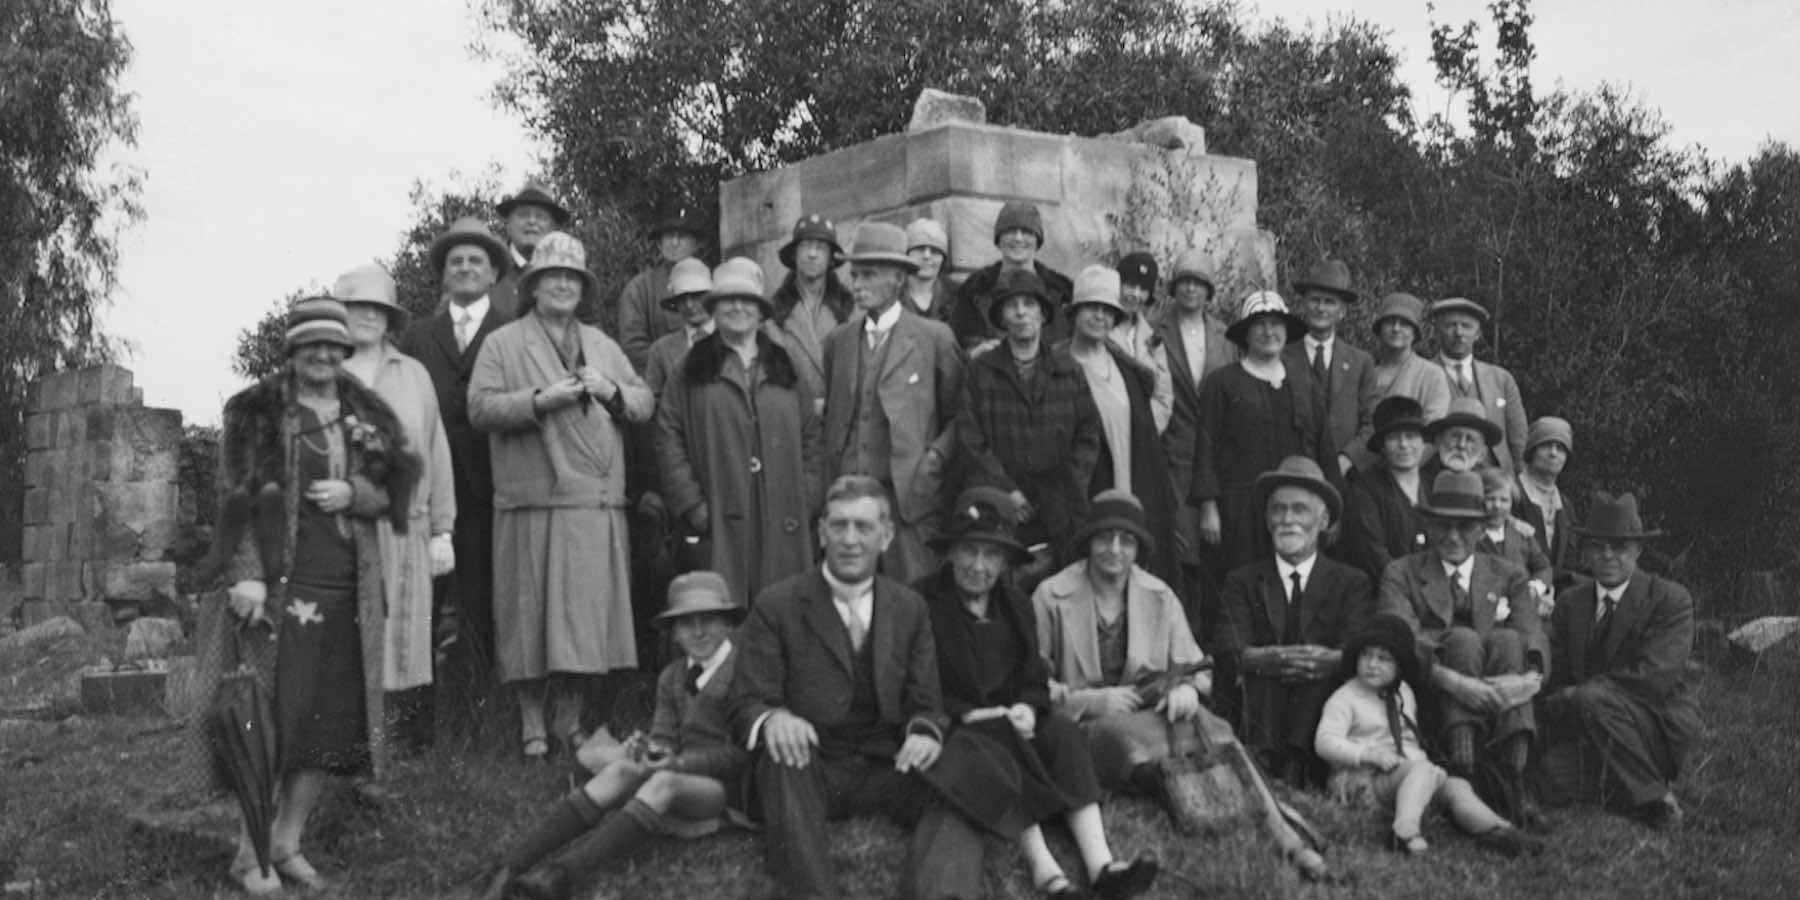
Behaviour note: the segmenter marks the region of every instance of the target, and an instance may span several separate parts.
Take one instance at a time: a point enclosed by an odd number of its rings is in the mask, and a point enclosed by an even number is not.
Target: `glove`
[[[452,538],[450,534],[439,534],[431,537],[428,550],[432,577],[439,577],[449,573],[455,568],[455,556]]]

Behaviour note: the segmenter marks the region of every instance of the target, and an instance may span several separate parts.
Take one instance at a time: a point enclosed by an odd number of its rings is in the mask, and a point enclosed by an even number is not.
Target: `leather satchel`
[[[1171,748],[1181,746],[1179,728],[1189,728],[1198,739],[1199,745],[1186,753],[1175,752],[1158,763],[1164,798],[1176,829],[1185,836],[1199,832],[1214,834],[1232,830],[1246,821],[1252,809],[1251,797],[1228,749],[1214,744],[1200,722],[1166,723]]]

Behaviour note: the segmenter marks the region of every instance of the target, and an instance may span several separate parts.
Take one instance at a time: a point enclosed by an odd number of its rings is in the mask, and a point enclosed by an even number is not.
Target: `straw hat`
[[[1081,271],[1075,282],[1069,307],[1072,315],[1085,305],[1101,306],[1111,311],[1114,327],[1125,320],[1129,315],[1121,303],[1122,280],[1117,270],[1101,265],[1089,265]]]
[[[352,303],[360,303],[382,307],[386,311],[390,329],[400,328],[409,314],[397,303],[395,282],[385,269],[375,263],[368,263],[345,272],[337,278],[330,292],[331,296],[347,306]]]
[[[666,293],[659,303],[666,311],[679,312],[683,300],[690,294],[709,292],[712,288],[712,279],[710,271],[704,262],[694,257],[688,257],[677,262],[672,266],[670,276],[666,286]]]
[[[1446,298],[1435,302],[1429,308],[1428,315],[1434,320],[1443,313],[1456,312],[1466,313],[1475,317],[1484,325],[1488,324],[1490,320],[1490,314],[1485,308],[1471,300],[1464,298]]]
[[[567,233],[558,231],[545,235],[536,246],[529,264],[521,276],[519,284],[520,312],[521,316],[535,308],[534,288],[538,279],[546,272],[559,270],[572,272],[580,278],[583,284],[583,302],[590,301],[597,296],[599,288],[597,277],[587,268],[585,248],[579,240]]]
[[[1270,316],[1278,318],[1287,326],[1287,343],[1292,343],[1301,339],[1307,331],[1304,321],[1298,316],[1290,312],[1285,300],[1275,291],[1256,291],[1247,296],[1243,302],[1238,319],[1225,330],[1226,338],[1241,347],[1247,344],[1246,333],[1253,319]]]

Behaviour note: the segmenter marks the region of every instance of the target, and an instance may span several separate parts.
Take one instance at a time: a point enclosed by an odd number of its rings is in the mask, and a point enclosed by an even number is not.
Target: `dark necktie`
[[[1296,570],[1290,574],[1290,587],[1283,625],[1283,644],[1292,645],[1300,642],[1299,607],[1304,593],[1300,572]]]
[[[685,683],[687,693],[691,696],[697,694],[700,687],[699,680],[703,672],[703,665],[697,662],[691,662],[687,669]]]
[[[1604,593],[1600,597],[1600,611],[1591,632],[1590,647],[1597,649],[1604,644],[1612,623],[1617,600],[1616,595]]]
[[[1462,581],[1462,576],[1460,572],[1453,572],[1451,576],[1451,593],[1453,601],[1453,618],[1460,620],[1472,620],[1472,612],[1469,595]]]
[[[1329,374],[1324,355],[1325,346],[1321,344],[1314,351],[1311,368],[1315,388],[1313,400],[1318,417],[1317,426],[1322,434],[1328,427],[1326,420],[1329,407],[1330,383]]]

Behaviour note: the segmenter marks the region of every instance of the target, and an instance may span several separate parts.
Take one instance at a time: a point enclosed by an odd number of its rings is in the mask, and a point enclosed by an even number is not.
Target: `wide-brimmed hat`
[[[299,347],[313,343],[333,343],[343,347],[348,354],[354,352],[347,325],[347,313],[343,303],[329,296],[315,296],[295,300],[289,307],[283,344],[284,354],[290,355]]]
[[[1069,306],[1071,315],[1075,314],[1084,304],[1104,307],[1110,311],[1115,326],[1130,316],[1121,303],[1121,278],[1117,270],[1101,265],[1090,265],[1082,270],[1075,281]]]
[[[999,273],[992,291],[992,300],[988,309],[988,318],[991,325],[998,330],[1004,331],[1003,312],[1007,299],[1021,294],[1035,297],[1041,309],[1046,326],[1054,319],[1056,311],[1055,306],[1042,280],[1034,271],[1006,269]]]
[[[1266,511],[1269,496],[1275,489],[1286,486],[1299,487],[1318,495],[1325,503],[1331,522],[1340,521],[1342,516],[1342,497],[1338,490],[1327,481],[1321,468],[1315,460],[1303,456],[1293,455],[1283,459],[1275,469],[1260,474],[1255,480],[1253,489],[1255,510]]]
[[[1013,201],[1004,204],[996,219],[994,229],[994,240],[997,245],[1002,235],[1012,230],[1023,230],[1034,234],[1040,247],[1045,243],[1045,234],[1041,214],[1036,206],[1028,202]]]
[[[1155,302],[1155,291],[1159,281],[1159,269],[1155,258],[1151,253],[1139,251],[1128,254],[1119,260],[1116,269],[1122,285],[1131,285],[1139,287],[1150,293],[1145,302],[1147,304]]]
[[[512,210],[521,205],[535,205],[545,208],[550,212],[553,222],[560,228],[568,224],[571,218],[569,210],[554,198],[541,182],[529,181],[520,191],[503,199],[496,207],[497,213],[503,217],[509,216]]]
[[[1374,646],[1385,648],[1395,658],[1399,681],[1411,684],[1416,691],[1424,686],[1419,677],[1422,675],[1416,650],[1416,638],[1409,624],[1399,616],[1385,613],[1373,617],[1345,643],[1341,656],[1339,680],[1347,681],[1356,675],[1358,660],[1365,649]]]
[[[1427,430],[1422,405],[1410,396],[1396,395],[1384,398],[1377,405],[1372,414],[1373,431],[1364,445],[1372,453],[1381,454],[1388,436],[1401,431],[1414,431],[1423,436]]]
[[[434,272],[442,277],[449,252],[457,246],[476,245],[483,249],[489,258],[497,279],[505,275],[510,268],[511,256],[504,243],[491,232],[484,221],[475,216],[465,216],[454,221],[445,231],[435,238],[428,251],[428,256]]]
[[[1090,504],[1088,516],[1072,537],[1069,544],[1077,556],[1086,557],[1086,546],[1094,535],[1109,530],[1122,530],[1133,534],[1140,541],[1139,559],[1154,554],[1155,540],[1148,527],[1147,516],[1141,501],[1129,492],[1119,489],[1108,489],[1095,496]]]
[[[331,296],[347,306],[352,303],[360,303],[382,307],[387,314],[389,329],[399,328],[409,315],[398,303],[395,282],[385,269],[374,263],[367,263],[342,274],[337,278],[330,292]]]
[[[795,249],[800,242],[806,240],[820,240],[831,247],[831,264],[835,266],[843,260],[844,253],[842,245],[839,243],[835,226],[832,221],[817,213],[812,213],[803,216],[796,221],[790,239],[778,250],[778,258],[787,269],[793,269]]]
[[[1385,295],[1381,300],[1371,322],[1372,330],[1379,332],[1383,322],[1391,318],[1399,319],[1412,327],[1416,339],[1421,334],[1422,320],[1425,304],[1419,297],[1403,292],[1395,292]]]
[[[724,616],[734,622],[741,621],[748,611],[742,606],[732,601],[726,581],[722,575],[712,571],[700,570],[677,575],[670,584],[667,593],[667,608],[653,619],[660,624],[672,624],[676,619],[699,614],[715,614]]]
[[[761,266],[753,260],[745,257],[735,257],[722,263],[712,271],[711,286],[705,297],[705,306],[709,313],[714,311],[719,301],[728,298],[742,298],[754,300],[761,309],[765,319],[773,316],[773,306],[764,292],[764,274]]]
[[[858,225],[847,260],[853,264],[895,266],[910,273],[918,271],[918,263],[907,254],[908,244],[905,230],[898,226],[880,222],[863,222]]]
[[[547,271],[560,270],[575,273],[583,281],[583,301],[592,301],[597,297],[599,286],[597,277],[587,268],[585,248],[576,237],[559,231],[546,234],[536,246],[529,264],[520,277],[518,292],[520,315],[533,310],[536,303],[533,291],[537,280]]]
[[[1485,325],[1490,321],[1490,315],[1486,308],[1475,302],[1465,298],[1453,297],[1439,300],[1431,304],[1428,311],[1428,316],[1435,320],[1439,315],[1449,312],[1462,312],[1473,316]]]
[[[671,205],[660,210],[653,226],[647,233],[648,241],[657,242],[666,231],[679,231],[687,233],[698,239],[705,239],[707,235],[700,225],[694,212],[690,207],[683,205]]]
[[[1226,330],[1225,335],[1231,341],[1241,347],[1247,344],[1246,333],[1251,322],[1256,318],[1270,316],[1279,318],[1287,327],[1287,343],[1292,343],[1303,338],[1307,330],[1303,319],[1290,312],[1286,302],[1279,294],[1273,291],[1258,291],[1247,295],[1241,306],[1239,316]]]
[[[1561,444],[1566,452],[1573,453],[1573,426],[1565,419],[1553,416],[1543,416],[1530,423],[1524,449],[1524,458],[1529,459],[1533,450],[1541,444],[1553,442]]]
[[[1666,533],[1659,529],[1646,529],[1639,512],[1638,500],[1629,491],[1616,497],[1603,492],[1596,492],[1585,521],[1571,526],[1571,530],[1580,537],[1602,540],[1646,540],[1664,537]]]
[[[922,247],[933,248],[948,257],[948,237],[944,228],[934,219],[921,217],[908,224],[905,229],[906,247],[908,251]]]
[[[1210,260],[1205,252],[1196,248],[1184,252],[1178,258],[1170,274],[1169,285],[1172,294],[1176,285],[1183,280],[1195,280],[1204,284],[1210,293],[1216,294],[1217,284],[1210,267]]]
[[[677,261],[671,268],[671,273],[666,286],[666,293],[658,303],[665,309],[671,311],[679,311],[683,301],[688,295],[709,292],[713,285],[711,272],[703,261],[695,257],[690,257]]]
[[[1017,506],[1008,492],[992,487],[976,487],[965,490],[958,496],[949,521],[941,534],[927,542],[933,549],[945,554],[958,543],[965,541],[981,541],[1001,547],[1011,554],[1015,565],[1032,560],[1032,554],[1017,538]]]
[[[1427,517],[1450,520],[1481,521],[1488,518],[1484,503],[1485,493],[1480,475],[1474,472],[1443,470],[1436,475],[1426,496],[1419,501],[1416,508]]]
[[[1482,434],[1490,448],[1497,446],[1503,438],[1501,427],[1486,416],[1482,402],[1473,397],[1459,397],[1450,402],[1446,415],[1426,425],[1425,434],[1428,441],[1436,441],[1443,432],[1452,427],[1464,427],[1477,430]]]
[[[1340,260],[1327,258],[1320,261],[1311,268],[1305,277],[1295,281],[1294,289],[1297,294],[1303,294],[1309,290],[1319,290],[1336,294],[1347,303],[1358,302],[1359,294],[1350,287],[1351,280],[1347,264]]]

